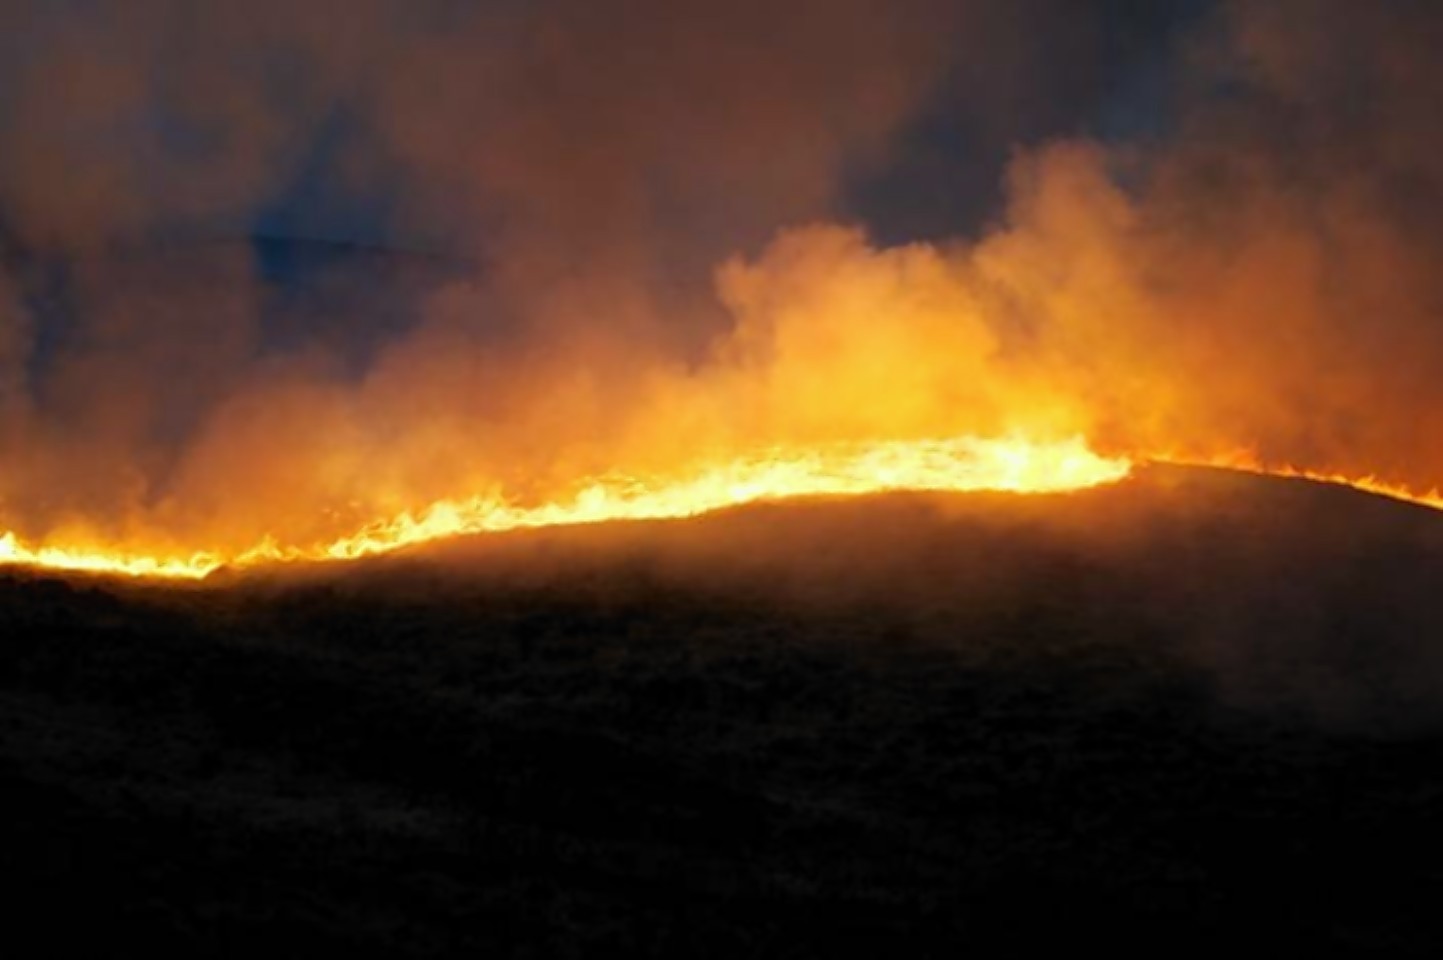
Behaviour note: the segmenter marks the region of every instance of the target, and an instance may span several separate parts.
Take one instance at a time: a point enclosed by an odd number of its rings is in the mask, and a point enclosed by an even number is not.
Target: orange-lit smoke
[[[318,339],[284,354],[266,353],[245,261],[162,263],[161,297],[82,259],[72,273],[96,302],[38,384],[26,372],[35,333],[24,303],[0,284],[0,506],[0,559],[181,574],[236,562],[364,554],[442,534],[617,517],[677,516],[763,497],[892,489],[1065,489],[1120,478],[1131,463],[1157,458],[1335,478],[1422,500],[1443,481],[1443,289],[1430,213],[1443,208],[1443,142],[1419,84],[1440,76],[1428,43],[1440,18],[1418,7],[1369,13],[1333,3],[1296,31],[1285,4],[1230,4],[1190,50],[1175,125],[1156,142],[1117,146],[1075,136],[1021,151],[1008,170],[1006,211],[989,229],[948,241],[884,245],[836,217],[848,166],[879,162],[956,55],[939,37],[972,37],[994,19],[943,17],[950,4],[881,5],[683,4],[696,17],[612,18],[585,4],[556,3],[535,20],[516,14],[410,46],[378,47],[368,31],[326,62],[317,89],[349,88],[383,62],[396,79],[375,95],[373,135],[428,188],[405,197],[414,225],[473,247],[484,267],[432,293],[418,322],[352,372]],[[246,194],[311,112],[273,121],[260,102],[227,98],[268,153],[235,175],[191,185],[187,203]],[[110,228],[134,219],[101,182],[92,209],[65,193],[65,217],[29,233],[67,247],[94,215]],[[33,195],[15,207],[22,224],[47,222]],[[46,122],[22,112],[18,129],[50,143]],[[1339,87],[1365,86],[1369,110],[1350,109]],[[15,173],[10,182],[45,181],[49,166]],[[286,41],[314,49],[305,22]],[[758,44],[763,25],[782,40]]]

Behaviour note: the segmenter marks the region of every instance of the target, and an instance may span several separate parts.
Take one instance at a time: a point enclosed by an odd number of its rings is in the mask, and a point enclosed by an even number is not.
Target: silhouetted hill
[[[1440,734],[1443,514],[1337,488],[1212,471],[1151,468],[1126,484],[1063,497],[909,495],[755,506],[693,520],[540,531],[463,541],[354,565],[223,574],[204,586],[167,587],[12,572],[0,575],[0,776],[6,860],[21,886],[9,914],[59,954],[102,929],[112,950],[193,955],[305,955],[337,947],[358,955],[956,956],[958,951],[1100,946],[1114,952],[1197,956],[1247,946],[1434,956],[1443,938],[1435,904],[1443,888],[1443,738]]]

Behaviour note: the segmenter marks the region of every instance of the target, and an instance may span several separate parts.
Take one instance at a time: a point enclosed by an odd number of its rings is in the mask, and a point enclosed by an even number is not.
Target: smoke
[[[1443,356],[1437,259],[1440,186],[1439,124],[1422,102],[1442,78],[1428,51],[1443,21],[1424,4],[1268,4],[1230,4],[1220,13],[1219,36],[1198,41],[1188,99],[1172,137],[1137,152],[1053,149],[1022,162],[1009,229],[990,241],[992,259],[1021,274],[1015,282],[1045,325],[1063,373],[1091,368],[1099,396],[1097,434],[1136,447],[1208,454],[1230,445],[1255,449],[1265,461],[1388,476],[1427,489],[1439,481],[1437,375]]]
[[[1211,458],[1246,448],[1270,463],[1370,474],[1428,489],[1443,477],[1438,257],[1439,152],[1428,92],[1443,80],[1432,55],[1443,19],[1424,3],[1227,3],[1201,19],[1174,52],[1168,116],[1136,118],[1129,139],[1091,137],[1056,104],[1086,112],[1079,76],[1104,96],[1105,16],[1097,12],[1097,49],[1072,50],[1055,39],[1088,19],[1075,4],[867,0],[715,3],[269,3],[203,14],[176,0],[8,7],[0,18],[0,230],[18,253],[0,285],[0,502],[5,524],[28,537],[238,550],[268,535],[309,544],[437,499],[497,491],[511,499],[544,499],[605,471],[657,471],[770,443],[956,435],[1085,436],[1105,451]],[[328,337],[272,329],[273,295],[247,249],[199,244],[198,238],[260,227],[279,208],[288,227],[323,233],[349,214],[396,247],[447,251],[475,268],[434,288],[358,367]],[[957,224],[955,239],[883,245],[852,214],[858,185],[916,165],[916,138],[941,108],[961,116],[975,148],[1025,134],[1005,174],[1005,202],[990,225]],[[1010,118],[1034,99],[1055,136]]]
[[[302,539],[440,496],[563,476],[594,466],[672,370],[698,361],[729,320],[711,293],[710,270],[727,254],[759,244],[780,225],[833,213],[846,180],[884,162],[896,133],[924,107],[955,57],[983,56],[1001,21],[977,19],[992,4],[839,2],[590,4],[278,3],[202,13],[176,0],[6,7],[0,64],[0,230],[14,254],[7,259],[4,363],[8,411],[26,410],[8,445],[0,488],[7,523],[30,537],[88,532],[88,536],[234,545],[267,533]],[[357,372],[322,338],[273,329],[273,297],[244,248],[207,242],[261,227],[278,203],[284,228],[325,233],[361,210],[362,238],[403,248],[439,249],[477,264],[476,274],[413,305],[408,330]]]
[[[786,409],[766,413],[769,424],[812,411],[839,429],[1016,431],[1041,436],[1075,429],[1108,450],[1209,460],[1246,450],[1265,463],[1389,478],[1427,491],[1442,477],[1437,371],[1443,368],[1439,257],[1440,129],[1425,95],[1443,80],[1429,53],[1443,18],[1422,4],[1346,5],[1235,4],[1222,8],[1192,40],[1180,80],[1180,111],[1166,137],[1120,144],[1073,138],[1028,148],[1010,166],[1004,217],[980,238],[876,250],[825,227],[784,236],[750,266],[724,269],[719,288],[739,320],[737,336],[756,340],[755,313],[765,313],[772,357],[766,375]]]

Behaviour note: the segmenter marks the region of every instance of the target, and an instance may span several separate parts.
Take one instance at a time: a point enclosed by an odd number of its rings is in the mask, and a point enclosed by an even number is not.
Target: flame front
[[[0,536],[0,563],[141,577],[199,579],[222,566],[249,566],[267,563],[355,559],[454,536],[552,526],[687,517],[749,503],[787,498],[852,496],[891,491],[998,491],[1038,493],[1074,490],[1120,480],[1131,472],[1128,460],[1099,457],[1078,437],[1055,443],[1032,443],[1024,440],[964,438],[825,445],[806,449],[772,449],[748,457],[704,465],[679,479],[603,476],[586,483],[571,499],[523,506],[495,496],[439,501],[424,508],[377,521],[333,542],[310,545],[289,544],[274,534],[247,549],[229,555],[219,552],[153,553],[116,546],[57,543],[26,546],[12,532]]]
[[[329,543],[291,544],[273,533],[247,549],[228,553],[218,550],[154,552],[121,544],[49,543],[27,545],[12,532],[0,533],[0,564],[157,579],[200,579],[222,567],[248,567],[267,564],[353,560],[452,537],[545,527],[689,517],[751,503],[795,498],[861,496],[892,491],[1056,493],[1086,489],[1123,480],[1132,473],[1134,459],[1095,454],[1081,437],[1055,442],[970,438],[835,444],[803,449],[771,449],[751,456],[707,464],[679,478],[604,475],[584,484],[571,498],[526,506],[495,495],[435,502],[423,508],[380,519]],[[1234,452],[1191,461],[1173,456],[1136,458],[1142,461],[1211,466],[1257,474],[1336,484],[1443,511],[1443,492],[1422,492],[1367,476],[1359,477],[1265,464],[1253,453]]]

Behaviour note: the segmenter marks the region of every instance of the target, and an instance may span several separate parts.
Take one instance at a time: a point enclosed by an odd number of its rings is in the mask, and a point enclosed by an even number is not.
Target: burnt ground
[[[1225,948],[1331,948],[1432,957],[1443,944],[1443,515],[1332,487],[1158,468],[1118,487],[1065,497],[900,497],[755,507],[697,520],[495,537],[353,567],[218,576],[198,589],[0,572],[0,844],[11,879],[6,922],[27,955],[68,954],[100,933],[110,950],[147,955],[313,956],[326,947],[353,955],[618,956],[957,956],[959,949],[1100,946],[1114,953],[1210,954]]]

